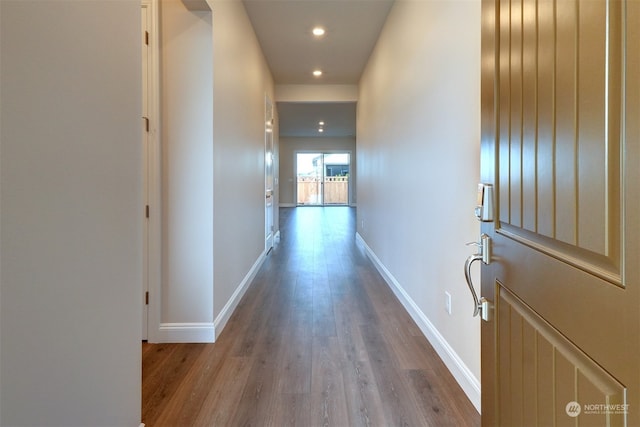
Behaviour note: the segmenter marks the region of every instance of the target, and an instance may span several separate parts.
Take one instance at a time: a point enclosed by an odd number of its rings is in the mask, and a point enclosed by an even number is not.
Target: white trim
[[[287,208],[292,207],[296,207],[296,204],[292,203],[279,203],[279,207],[283,207]]]
[[[431,344],[479,413],[481,410],[481,383],[422,311],[405,291],[400,284],[389,271],[366,243],[360,234],[356,232],[356,242],[362,246],[373,263],[391,289]]]
[[[219,336],[247,290],[264,262],[266,257],[266,252],[263,252],[256,261],[245,277],[214,321],[213,325],[215,333],[214,340]],[[278,233],[278,239],[279,237],[279,231]]]
[[[148,258],[149,250],[148,246],[149,240],[149,224],[147,218],[143,222],[143,279],[141,284],[142,308],[141,336],[142,340],[148,340],[148,302],[145,302],[145,294],[149,293],[148,282],[148,275],[149,267]],[[150,115],[149,108],[149,100],[152,96],[150,87],[151,81],[150,75],[153,71],[152,56],[149,45],[142,42],[142,59],[141,64],[143,72],[142,77],[142,98],[143,107],[142,116],[148,119]],[[151,135],[143,130],[141,139],[143,154],[142,170],[143,178],[143,194],[142,207],[149,206],[148,194],[149,181],[149,168],[148,164],[149,152],[149,142]],[[151,28],[153,19],[151,6],[149,0],[142,0],[141,4],[142,18],[142,23],[141,30],[149,36],[152,32]]]
[[[293,155],[293,174],[294,178],[293,193],[293,200],[297,202],[291,205],[291,207],[304,206],[318,206],[322,207],[331,206],[352,206],[352,200],[355,189],[355,180],[351,178],[355,176],[354,172],[355,158],[352,150],[346,149],[309,149],[302,149],[294,150]],[[323,168],[324,166],[324,155],[331,154],[349,154],[349,168],[348,191],[348,202],[344,205],[340,204],[336,205],[328,204],[324,204],[324,189],[322,197],[323,204],[305,205],[306,204],[297,205],[298,190],[298,166],[297,164],[298,154],[310,154],[308,153],[316,154],[315,153],[323,155]],[[326,170],[323,170],[323,177],[324,179]],[[285,207],[282,203],[279,207]]]
[[[275,234],[274,239],[274,243],[276,246],[280,243],[280,239],[281,235],[280,234],[280,230],[278,230]]]
[[[212,343],[215,339],[215,328],[213,323],[207,322],[198,323],[195,322],[191,323],[161,323],[158,332],[158,340],[153,342],[164,343]]]
[[[218,316],[213,322],[173,323],[161,323],[154,335],[153,343],[213,343],[222,331],[246,291],[252,282],[266,258],[266,252],[263,251]]]
[[[276,193],[275,189],[274,138],[274,123],[275,117],[274,110],[275,106],[268,93],[265,93],[265,103],[264,122],[265,126],[264,145],[264,171],[265,193],[265,250],[269,252],[275,245],[275,233],[274,226],[276,205],[274,202]],[[270,203],[266,197],[268,192],[270,192]]]
[[[150,121],[150,129],[148,143],[148,203],[150,207],[150,217],[148,221],[148,269],[147,274],[149,297],[147,329],[147,337],[150,342],[162,342],[163,336],[160,332],[161,328],[161,303],[162,257],[161,204],[162,200],[161,193],[161,165],[162,159],[160,146],[161,138],[160,106],[159,59],[160,55],[159,48],[159,13],[158,0],[144,0],[150,9],[151,17],[150,46],[150,72],[148,113]]]

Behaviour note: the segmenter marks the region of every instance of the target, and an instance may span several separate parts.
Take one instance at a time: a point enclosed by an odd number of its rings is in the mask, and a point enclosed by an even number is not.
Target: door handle
[[[465,278],[468,286],[473,298],[474,304],[474,310],[473,315],[474,317],[480,314],[482,319],[486,321],[490,321],[490,313],[491,305],[490,301],[483,297],[479,298],[472,283],[471,274],[471,267],[474,262],[479,261],[486,265],[490,264],[491,260],[490,244],[491,238],[486,234],[482,234],[481,237],[480,242],[471,242],[466,245],[474,245],[478,246],[478,253],[469,256],[465,262],[464,268]]]
[[[464,269],[466,281],[473,298],[474,302],[474,310],[473,315],[474,317],[478,315],[481,309],[481,304],[474,287],[471,278],[471,268],[472,264],[476,261],[482,260],[482,254],[475,254],[470,256],[469,256],[465,262],[465,266]]]

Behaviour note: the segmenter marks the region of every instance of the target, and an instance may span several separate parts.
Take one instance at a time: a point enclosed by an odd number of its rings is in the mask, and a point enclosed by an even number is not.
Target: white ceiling
[[[318,85],[325,84],[357,84],[394,0],[243,0],[244,4],[277,85],[306,84]],[[280,122],[280,135],[285,136],[355,136],[355,104],[309,103],[302,104],[290,103],[277,103]],[[316,25],[326,28],[326,35],[316,39],[310,32]],[[324,74],[319,78],[314,77],[311,72],[320,68]],[[318,123],[322,120],[326,122],[322,135],[318,131]]]

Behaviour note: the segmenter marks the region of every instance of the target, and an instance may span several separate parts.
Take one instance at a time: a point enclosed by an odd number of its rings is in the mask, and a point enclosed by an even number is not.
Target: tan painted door
[[[481,227],[492,238],[492,262],[482,268],[482,295],[493,302],[492,320],[482,323],[482,418],[484,426],[610,426],[640,426],[640,21],[640,0],[483,0],[482,77],[482,181],[495,185],[496,220]]]

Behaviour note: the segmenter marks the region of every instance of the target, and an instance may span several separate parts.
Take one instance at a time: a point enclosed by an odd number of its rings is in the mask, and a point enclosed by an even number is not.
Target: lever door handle
[[[481,304],[474,287],[472,282],[471,275],[471,267],[474,262],[482,260],[482,254],[476,254],[468,257],[465,263],[464,272],[466,281],[473,298],[474,302],[474,310],[473,315],[474,317],[478,315],[481,309]]]
[[[479,249],[479,252],[473,255],[469,256],[465,262],[464,268],[465,278],[468,286],[473,298],[474,304],[474,310],[473,315],[474,317],[480,314],[483,320],[487,321],[491,318],[489,313],[491,304],[490,301],[483,297],[479,298],[472,283],[471,274],[471,268],[473,263],[477,261],[481,261],[485,264],[489,264],[491,261],[490,237],[486,234],[482,234],[481,237],[480,242],[471,242],[466,245],[477,245]]]

